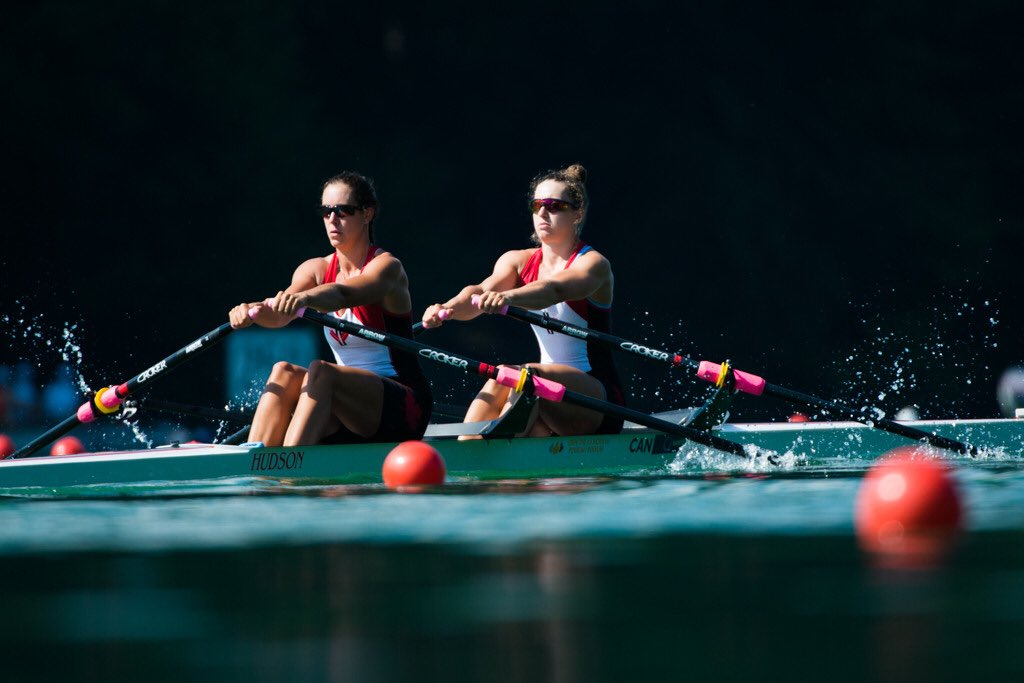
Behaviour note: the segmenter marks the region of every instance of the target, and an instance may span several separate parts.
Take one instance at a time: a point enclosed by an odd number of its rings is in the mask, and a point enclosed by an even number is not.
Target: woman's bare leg
[[[504,386],[493,380],[488,380],[470,404],[463,421],[465,423],[486,421],[496,419],[505,411],[510,392],[510,388]],[[464,435],[459,437],[460,440],[478,439],[483,437],[476,435]]]
[[[546,436],[552,433],[565,436],[591,434],[596,432],[604,417],[602,413],[564,403],[539,400],[539,414],[528,435],[533,436]],[[562,384],[572,391],[601,400],[606,400],[605,388],[598,380],[590,375],[572,367],[556,364],[528,364],[537,375]]]
[[[281,446],[293,412],[296,406],[306,374],[306,368],[283,361],[276,363],[273,367],[257,406],[248,437],[249,442],[262,442],[267,446]]]
[[[343,367],[322,361],[314,361],[310,366],[283,443],[286,446],[315,444],[338,429],[339,423],[359,436],[370,437],[379,429],[383,404],[383,384],[380,376],[365,370]]]

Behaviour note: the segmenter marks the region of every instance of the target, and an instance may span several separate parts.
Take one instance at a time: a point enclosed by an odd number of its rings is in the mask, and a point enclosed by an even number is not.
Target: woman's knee
[[[270,375],[271,379],[277,378],[283,378],[303,373],[306,370],[300,366],[295,365],[286,361],[277,361],[272,367]]]
[[[276,385],[285,387],[301,383],[306,372],[305,368],[293,364],[285,361],[279,361],[273,366],[267,381],[267,385]]]
[[[322,390],[343,394],[358,388],[360,379],[359,373],[332,364],[326,361],[314,360],[310,365],[306,377],[306,384],[307,392],[311,389],[315,391]]]

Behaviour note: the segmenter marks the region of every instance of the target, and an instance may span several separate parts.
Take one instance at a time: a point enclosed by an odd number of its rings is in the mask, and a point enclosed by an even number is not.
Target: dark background
[[[412,280],[415,312],[484,277],[501,251],[526,246],[531,224],[523,202],[530,178],[537,172],[581,161],[590,171],[591,210],[585,237],[611,259],[616,277],[615,332],[634,340],[735,364],[803,391],[896,408],[917,403],[928,417],[995,415],[995,381],[1006,366],[1021,362],[1022,307],[1017,298],[1021,219],[1022,8],[1013,2],[665,3],[629,2],[412,3],[108,2],[92,7],[70,2],[20,3],[3,8],[0,29],[4,177],[2,269],[3,363],[29,357],[48,373],[60,359],[17,321],[36,320],[46,335],[58,335],[65,321],[77,322],[85,377],[94,385],[126,379],[224,320],[230,305],[271,295],[285,286],[298,262],[329,250],[313,208],[323,179],[344,168],[374,177],[382,202],[377,241],[401,257]],[[492,361],[529,360],[536,354],[527,330],[511,320],[443,327],[422,340]],[[703,390],[659,367],[622,359],[635,404],[650,411],[700,399]],[[171,397],[218,380],[219,356],[162,384]],[[441,400],[463,401],[477,383],[431,367]],[[740,417],[782,417],[790,408],[751,399],[740,406]]]

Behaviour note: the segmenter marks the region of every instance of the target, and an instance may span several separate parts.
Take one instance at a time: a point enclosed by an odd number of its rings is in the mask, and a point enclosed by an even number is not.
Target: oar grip
[[[450,317],[451,311],[450,309],[440,308],[437,313],[437,318],[442,321],[443,321]]]
[[[759,397],[763,393],[766,383],[764,379],[756,375],[738,370],[732,370],[736,389]],[[706,361],[701,361],[696,373],[699,378],[712,383],[716,383],[722,372],[722,365]]]
[[[76,414],[77,418],[80,423],[87,423],[93,421],[96,417],[91,400],[82,404],[78,409]]]
[[[475,306],[479,308],[480,306],[481,298],[482,298],[480,294],[475,294],[471,296],[471,303]],[[509,306],[506,304],[500,309],[499,314],[504,315],[508,313]]]
[[[562,384],[533,375],[531,378],[534,386],[534,392],[538,397],[555,402],[561,402],[566,391],[566,387]],[[505,366],[498,366],[495,380],[500,384],[513,388],[519,385],[521,371]]]
[[[99,389],[91,400],[81,405],[77,411],[76,415],[79,422],[84,423],[90,422],[104,415],[116,412],[123,401],[119,393],[127,395],[127,391],[123,385],[117,388],[112,386]]]
[[[254,306],[248,310],[248,315],[250,319],[255,319],[259,309]],[[298,318],[302,317],[306,309],[304,306],[295,311],[292,318]],[[271,306],[276,300],[272,298],[269,298],[264,301],[264,305]]]

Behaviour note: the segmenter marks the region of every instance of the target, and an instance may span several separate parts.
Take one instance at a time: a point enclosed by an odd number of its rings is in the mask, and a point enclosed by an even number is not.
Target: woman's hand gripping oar
[[[504,366],[495,366],[422,344],[407,338],[376,330],[328,315],[307,309],[298,309],[296,316],[336,330],[361,337],[370,341],[407,352],[448,367],[494,380],[513,389],[533,391],[540,398],[556,402],[560,401],[607,414],[611,414],[658,431],[680,437],[711,448],[743,457],[753,457],[743,445],[700,431],[660,419],[648,414],[633,410],[572,391],[560,384],[522,371]]]

